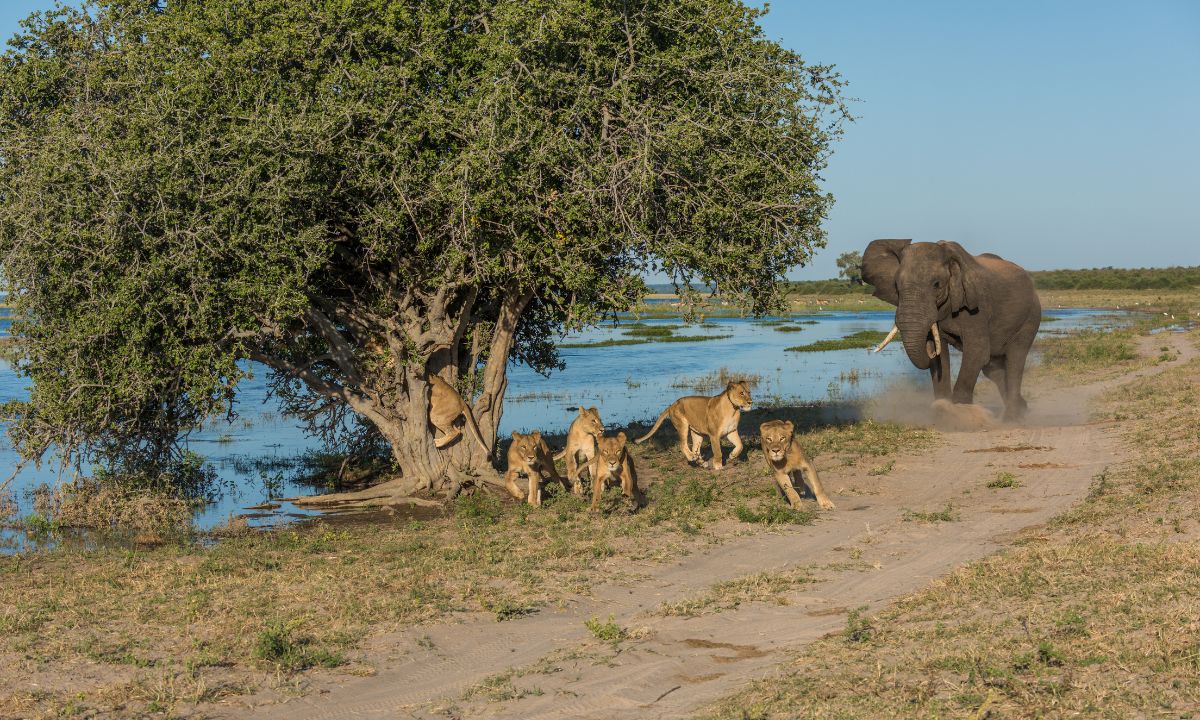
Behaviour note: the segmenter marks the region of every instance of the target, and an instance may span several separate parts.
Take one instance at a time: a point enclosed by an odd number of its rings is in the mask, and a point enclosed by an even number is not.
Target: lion
[[[531,505],[537,507],[541,505],[541,482],[544,477],[560,482],[567,488],[566,481],[559,475],[553,461],[549,448],[538,430],[526,435],[513,430],[511,444],[508,450],[508,467],[505,476],[505,484],[510,493],[518,499],[524,499]],[[521,475],[528,477],[528,494],[524,494],[515,482],[515,478]]]
[[[596,453],[592,460],[590,470],[593,488],[591,510],[595,511],[599,509],[599,503],[606,484],[611,481],[620,483],[624,495],[637,503],[639,496],[636,474],[633,461],[627,450],[625,433],[621,432],[615,437],[598,436]]]
[[[596,452],[597,439],[603,435],[603,425],[597,408],[579,408],[579,413],[570,426],[567,437],[565,450],[554,456],[554,461],[566,457],[567,479],[571,482],[574,493],[581,496],[583,492],[582,473],[586,469],[590,472],[591,461]]]
[[[438,375],[433,374],[428,377],[431,386],[429,419],[430,423],[443,434],[441,438],[435,438],[435,446],[440,449],[445,447],[459,438],[463,433],[456,423],[460,417],[464,418],[466,426],[485,453],[490,455],[491,451],[484,440],[477,424],[468,405],[451,385]]]
[[[761,443],[764,455],[780,489],[793,508],[798,508],[801,504],[801,499],[793,484],[792,473],[799,473],[802,480],[812,492],[820,508],[824,510],[834,510],[835,506],[825,493],[817,472],[795,440],[793,423],[789,421],[775,420],[760,424]]]
[[[751,406],[751,397],[748,384],[742,380],[729,383],[724,391],[716,397],[696,396],[681,397],[663,411],[650,431],[634,442],[641,444],[652,436],[659,428],[665,419],[669,417],[679,435],[681,449],[688,462],[697,463],[701,461],[701,446],[704,436],[708,437],[713,451],[712,465],[714,470],[722,470],[724,466],[722,461],[721,438],[728,437],[734,445],[727,462],[731,462],[741,454],[743,447],[738,431],[738,425],[742,411],[748,411]]]

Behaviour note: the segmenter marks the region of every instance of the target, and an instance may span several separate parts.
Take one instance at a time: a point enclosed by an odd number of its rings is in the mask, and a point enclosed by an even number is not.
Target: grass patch
[[[714,584],[701,593],[677,602],[663,602],[653,613],[663,616],[693,617],[737,609],[741,604],[751,602],[771,602],[781,605],[789,604],[785,594],[797,587],[815,582],[814,575],[804,567],[758,573]]]
[[[849,611],[847,618],[847,626],[844,632],[844,636],[847,642],[854,643],[863,643],[870,640],[875,630],[867,613],[868,607],[862,606]]]
[[[595,639],[602,641],[615,644],[620,642],[628,637],[627,631],[619,625],[614,622],[614,618],[611,614],[606,621],[602,621],[598,618],[593,616],[584,622],[585,626]]]
[[[949,502],[941,510],[922,511],[904,510],[902,517],[905,522],[914,522],[912,521],[927,523],[950,522],[958,521],[961,516],[959,512]]]
[[[894,468],[896,461],[892,460],[880,466],[874,467],[868,471],[868,476],[883,476],[889,474]]]
[[[651,325],[638,323],[630,326],[624,326],[624,335],[632,337],[659,338],[671,336],[675,331],[684,327],[683,325],[671,324],[661,324]]]
[[[887,332],[864,330],[852,334],[839,339],[817,341],[806,345],[787,347],[785,351],[798,352],[818,352],[850,349],[869,348],[879,344],[886,336]]]
[[[1138,357],[1134,341],[1134,330],[1128,329],[1117,331],[1085,330],[1058,337],[1044,339],[1039,345],[1043,365],[1050,369],[1066,373],[1074,373],[1105,369],[1127,364]]]
[[[781,325],[774,327],[774,330],[778,332],[799,332],[805,329],[802,324],[790,324],[786,325]]]
[[[318,666],[328,668],[340,666],[345,663],[345,658],[340,654],[315,645],[314,639],[307,635],[299,635],[295,633],[298,623],[285,623],[276,621],[271,623],[256,636],[253,657],[269,664],[280,670],[295,672]]]
[[[707,393],[725,389],[728,384],[734,382],[745,382],[751,389],[762,381],[762,375],[757,373],[748,373],[732,370],[723,366],[719,370],[692,378],[680,378],[672,382],[671,388],[691,389],[701,393]]]
[[[1021,487],[1022,483],[1013,473],[1001,471],[996,474],[995,478],[988,482],[986,486],[993,489],[1016,488]]]
[[[777,502],[773,503],[760,504],[757,508],[752,508],[744,504],[737,505],[734,509],[734,516],[743,523],[766,525],[779,525],[788,524],[809,525],[815,521],[816,513],[808,510],[800,509],[795,509]]]

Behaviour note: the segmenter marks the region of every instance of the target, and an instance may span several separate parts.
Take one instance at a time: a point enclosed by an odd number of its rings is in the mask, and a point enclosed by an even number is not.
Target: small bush
[[[298,636],[293,634],[295,627],[291,624],[276,621],[271,623],[257,636],[253,652],[255,658],[266,662],[281,670],[296,672],[316,666],[327,667],[335,667],[345,663],[344,657],[340,654],[321,648],[313,647],[313,639],[308,636]]]
[[[626,630],[618,625],[614,622],[614,618],[611,614],[606,621],[602,621],[594,616],[585,621],[585,626],[594,637],[599,640],[615,644],[626,638],[628,634]]]
[[[994,479],[987,483],[987,487],[992,489],[1011,488],[1018,488],[1022,484],[1018,478],[1013,474],[1009,472],[999,472]]]
[[[868,606],[861,606],[849,611],[845,633],[846,640],[853,643],[860,643],[870,640],[874,632],[874,627],[866,613]]]
[[[496,498],[483,492],[476,492],[469,495],[461,495],[456,499],[454,513],[456,517],[471,521],[487,523],[494,523],[500,520],[503,509],[500,501]]]

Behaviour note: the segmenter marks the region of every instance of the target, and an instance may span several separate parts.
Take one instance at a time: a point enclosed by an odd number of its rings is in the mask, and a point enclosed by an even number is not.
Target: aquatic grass
[[[786,325],[775,326],[774,329],[777,332],[799,332],[805,329],[802,324],[790,324]]]
[[[622,326],[624,335],[631,337],[648,337],[653,338],[670,336],[677,330],[681,329],[686,326],[674,324],[649,325],[645,324],[636,324],[629,326]]]
[[[559,344],[559,348],[569,349],[610,347],[615,346],[637,345],[651,343],[680,343],[708,341],[726,339],[733,336],[726,334],[721,335],[689,335],[685,336],[667,335],[649,335],[626,338],[615,338],[591,342],[571,343]]]
[[[785,348],[785,351],[796,352],[818,352],[850,349],[869,348],[879,344],[886,337],[887,333],[882,331],[862,330],[839,339],[817,341],[810,344]]]
[[[762,381],[762,374],[736,371],[724,366],[717,370],[700,376],[689,378],[678,378],[671,383],[671,388],[691,389],[701,393],[711,392],[719,389],[723,389],[731,382],[744,382],[752,388]]]
[[[557,346],[563,349],[596,348],[645,344],[651,342],[651,339],[639,338],[613,338],[609,339],[589,342],[563,343]]]

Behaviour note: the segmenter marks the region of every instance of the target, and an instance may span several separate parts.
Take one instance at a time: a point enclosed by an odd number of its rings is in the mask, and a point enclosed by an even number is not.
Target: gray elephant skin
[[[980,371],[996,384],[1004,400],[1006,421],[1019,418],[1028,407],[1020,391],[1026,360],[1041,322],[1041,305],[1031,276],[1021,267],[990,253],[972,255],[956,242],[916,242],[906,239],[881,239],[869,243],[862,257],[863,280],[875,287],[875,296],[897,307],[896,322],[907,356],[916,367],[930,370],[935,398],[949,398],[956,403],[972,403],[974,390]],[[950,345],[963,352],[960,370],[951,392],[949,352]]]

